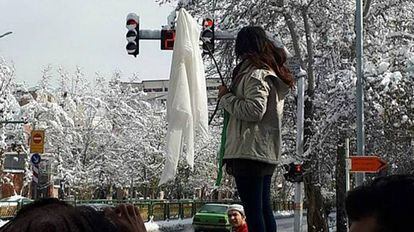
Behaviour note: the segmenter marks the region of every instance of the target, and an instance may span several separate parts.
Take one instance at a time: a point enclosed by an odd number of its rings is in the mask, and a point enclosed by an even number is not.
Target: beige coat
[[[238,75],[240,80],[232,93],[225,94],[221,99],[221,106],[230,113],[229,123],[227,129],[227,136],[224,159],[233,159],[237,158],[254,160],[272,164],[277,164],[281,151],[281,128],[284,100],[285,95],[289,92],[289,88],[272,70],[258,69],[245,61]]]

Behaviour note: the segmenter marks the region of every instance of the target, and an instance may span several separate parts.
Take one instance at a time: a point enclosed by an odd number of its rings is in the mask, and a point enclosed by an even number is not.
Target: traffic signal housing
[[[176,33],[174,29],[162,29],[161,32],[161,50],[173,50],[175,39],[175,37]]]
[[[206,54],[210,52],[213,53],[214,51],[214,20],[210,18],[205,18],[202,23],[202,27],[201,38],[202,42],[203,54]]]
[[[284,175],[285,179],[290,182],[303,182],[303,173],[304,175],[302,164],[296,164],[292,162],[288,164],[285,164],[284,167],[287,172]]]
[[[136,57],[139,53],[139,16],[134,13],[131,13],[127,15],[126,22],[126,27],[128,30],[127,35],[126,33],[126,38],[128,42],[126,46],[126,49],[129,55],[132,55]]]

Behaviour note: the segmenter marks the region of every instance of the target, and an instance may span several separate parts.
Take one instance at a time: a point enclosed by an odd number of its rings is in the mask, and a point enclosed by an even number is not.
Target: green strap
[[[223,110],[224,111],[223,130],[222,128],[221,141],[220,148],[218,156],[218,170],[217,177],[216,181],[215,186],[220,186],[222,178],[223,170],[222,172],[223,163],[223,159],[225,151],[226,137],[227,128],[229,119],[229,114],[227,111]]]

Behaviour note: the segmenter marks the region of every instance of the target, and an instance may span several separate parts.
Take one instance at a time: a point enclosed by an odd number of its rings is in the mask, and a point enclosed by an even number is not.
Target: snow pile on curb
[[[8,220],[4,220],[0,219],[0,228],[8,222]]]
[[[164,231],[176,231],[182,229],[183,229],[184,225],[187,225],[192,223],[192,218],[188,218],[190,219],[182,219],[166,221],[156,221],[158,222],[150,221],[145,223],[145,226],[148,232],[156,232],[161,230]]]

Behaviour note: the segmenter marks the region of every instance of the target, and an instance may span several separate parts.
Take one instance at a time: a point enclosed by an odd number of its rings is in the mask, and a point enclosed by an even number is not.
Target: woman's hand
[[[146,229],[142,218],[139,212],[138,208],[133,205],[129,204],[121,204],[119,205],[113,209],[111,208],[107,208],[104,210],[105,216],[115,223],[119,230],[119,231],[126,232],[146,232]]]
[[[219,91],[218,94],[218,98],[220,98],[224,95],[230,92],[228,88],[226,87],[228,86],[223,85],[219,85],[221,86],[218,86]]]

